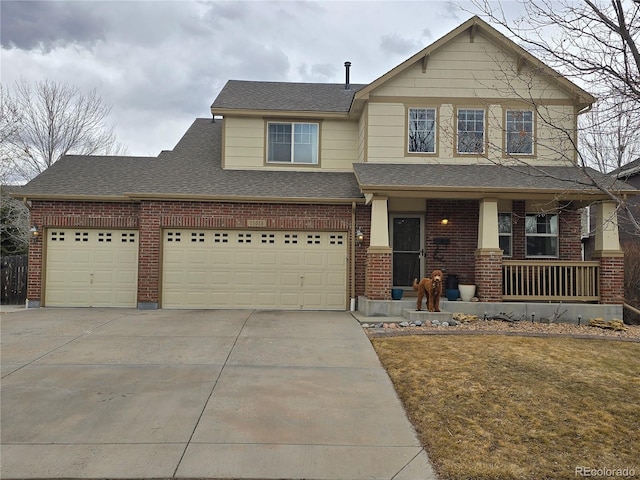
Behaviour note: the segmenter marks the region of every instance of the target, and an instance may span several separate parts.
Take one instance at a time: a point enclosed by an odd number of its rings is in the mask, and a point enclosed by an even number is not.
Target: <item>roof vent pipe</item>
[[[345,90],[350,90],[350,70],[351,62],[348,61],[344,63],[345,69]]]

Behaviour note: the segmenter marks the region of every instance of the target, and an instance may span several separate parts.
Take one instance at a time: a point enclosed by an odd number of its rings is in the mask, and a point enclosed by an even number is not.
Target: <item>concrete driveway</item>
[[[1,479],[52,478],[87,478],[322,479],[435,479],[432,468],[373,349],[358,323],[348,312],[216,311],[146,311],[123,309],[40,309],[1,314]]]

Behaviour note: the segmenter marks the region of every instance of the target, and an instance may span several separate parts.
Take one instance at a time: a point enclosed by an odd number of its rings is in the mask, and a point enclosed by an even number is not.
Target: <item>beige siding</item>
[[[399,103],[370,103],[368,111],[368,128],[367,135],[368,157],[367,162],[393,162],[404,161],[405,141],[405,108],[403,104]]]
[[[537,72],[525,65],[518,75],[517,71],[517,58],[505,55],[497,46],[481,35],[476,35],[474,43],[470,43],[468,33],[457,37],[429,57],[426,72],[422,72],[422,62],[417,63],[375,90],[372,94],[378,96],[461,98],[487,98],[510,97],[568,99],[567,94],[549,82]]]
[[[573,145],[565,133],[573,131],[575,119],[574,109],[564,91],[548,81],[547,77],[539,77],[525,64],[517,75],[517,59],[507,56],[496,46],[480,35],[475,36],[475,43],[469,43],[469,34],[463,34],[429,57],[426,72],[422,72],[422,61],[417,63],[371,92],[369,107],[365,113],[368,124],[366,129],[367,161],[385,163],[401,162],[410,163],[484,163],[509,161],[503,153],[505,148],[505,109],[535,110],[525,99],[539,97],[538,110],[534,116],[534,155],[520,157],[532,163],[547,164],[574,158]],[[407,153],[407,111],[408,107],[429,107],[437,109],[436,153],[428,155],[411,154]],[[476,108],[485,110],[486,156],[456,154],[457,114],[458,108]]]
[[[251,118],[225,117],[225,133],[223,159],[225,168],[239,168],[237,169],[262,167],[264,156],[264,121],[260,118]]]
[[[358,156],[357,161],[360,163],[366,161],[367,153],[367,145],[366,141],[367,131],[368,105],[366,105],[363,114],[359,120],[358,127]]]
[[[344,171],[351,171],[353,163],[357,162],[358,138],[358,123],[354,121],[325,121],[322,123],[321,142],[321,167],[323,170]]]
[[[254,169],[275,168],[286,169],[297,168],[294,166],[265,166],[265,120],[261,118],[231,117],[225,117],[224,165],[225,169]],[[319,168],[330,171],[351,171],[353,163],[357,162],[358,148],[358,123],[354,121],[325,120],[321,122],[320,164]],[[308,170],[308,166],[301,166],[300,170]]]

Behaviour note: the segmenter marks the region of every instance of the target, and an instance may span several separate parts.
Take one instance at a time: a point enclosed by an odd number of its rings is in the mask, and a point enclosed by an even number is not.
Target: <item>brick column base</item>
[[[476,294],[480,301],[489,302],[502,302],[502,250],[482,249],[476,251],[475,264],[475,272]]]
[[[367,259],[365,273],[365,295],[368,299],[375,300],[391,300],[392,275],[392,266],[391,268],[392,253],[391,249],[387,247],[370,247],[367,251]]]
[[[593,258],[599,258],[600,264],[600,273],[599,277],[600,287],[600,304],[620,304],[624,303],[624,257],[621,252],[607,257],[605,252],[601,253],[594,253]]]

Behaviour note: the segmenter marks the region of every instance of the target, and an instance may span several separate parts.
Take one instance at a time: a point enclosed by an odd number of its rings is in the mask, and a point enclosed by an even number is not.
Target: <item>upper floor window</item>
[[[318,164],[318,137],[319,127],[317,123],[279,122],[268,122],[268,131],[267,162],[272,163],[283,163]]]
[[[485,113],[483,109],[458,109],[457,147],[457,152],[462,154],[475,153],[484,153],[485,149],[485,124],[484,117]]]
[[[510,154],[533,155],[533,112],[526,110],[507,110],[506,115],[506,152]]]
[[[503,252],[503,256],[508,257],[512,257],[512,215],[509,211],[505,213],[498,213],[499,235],[499,247]]]
[[[436,149],[435,136],[436,110],[432,108],[410,108],[408,112],[408,152],[413,153],[435,153]]]
[[[525,225],[526,247],[526,256],[553,257],[558,257],[558,214],[526,214]]]

